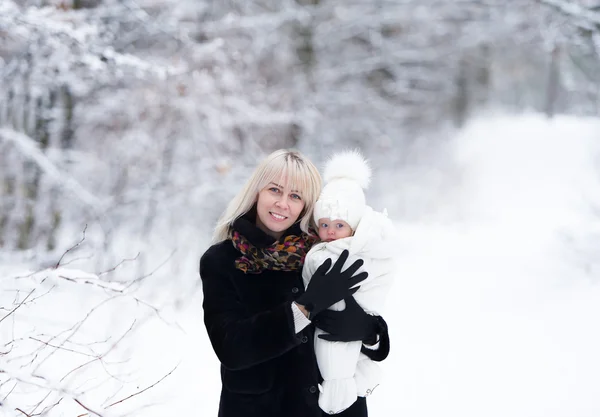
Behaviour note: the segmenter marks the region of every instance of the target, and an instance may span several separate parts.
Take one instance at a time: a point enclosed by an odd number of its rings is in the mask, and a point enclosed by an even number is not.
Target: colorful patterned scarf
[[[235,248],[244,255],[235,261],[236,268],[247,274],[255,274],[260,273],[264,270],[273,270],[290,271],[299,270],[302,266],[304,262],[305,256],[317,239],[303,232],[300,236],[292,235],[287,236],[281,241],[277,241],[266,247],[262,248],[258,248],[250,243],[245,237],[238,232],[233,230],[231,239]]]

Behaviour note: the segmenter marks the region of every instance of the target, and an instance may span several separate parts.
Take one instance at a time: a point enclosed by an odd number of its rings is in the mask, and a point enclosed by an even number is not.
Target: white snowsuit
[[[354,295],[355,300],[368,314],[381,315],[381,310],[386,294],[390,290],[394,269],[394,252],[393,248],[394,226],[385,213],[376,212],[368,205],[353,236],[333,241],[316,244],[307,254],[303,269],[303,280],[306,287],[316,269],[329,257],[334,263],[345,248],[349,251],[349,256],[344,266],[344,270],[359,258],[365,262],[359,271],[368,271],[368,278],[359,284],[360,288]],[[360,352],[363,342],[332,342],[318,338],[319,334],[326,334],[321,329],[315,328],[314,346],[318,365],[323,378],[322,389],[319,399],[320,408],[329,414],[336,414],[351,406],[359,396],[368,396],[380,382],[381,372],[377,364]],[[329,308],[338,311],[345,309],[345,301],[340,301]]]

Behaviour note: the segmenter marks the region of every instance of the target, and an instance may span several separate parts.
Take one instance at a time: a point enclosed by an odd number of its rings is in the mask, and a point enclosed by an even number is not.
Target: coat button
[[[299,289],[297,287],[293,287],[291,291],[295,294],[299,292]]]
[[[307,343],[308,339],[308,338],[307,336],[303,336],[301,340],[302,343]]]
[[[315,386],[311,386],[309,389],[309,392],[313,394],[317,392],[317,388]]]

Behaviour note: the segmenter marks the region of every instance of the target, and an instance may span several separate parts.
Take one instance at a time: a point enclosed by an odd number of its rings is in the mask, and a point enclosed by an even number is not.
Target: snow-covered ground
[[[600,154],[600,120],[558,117],[550,121],[537,115],[488,117],[473,122],[447,144],[448,157],[454,162],[450,181],[432,180],[428,174],[434,167],[422,166],[418,175],[410,175],[413,202],[435,201],[436,209],[408,223],[398,219],[399,271],[384,314],[390,326],[392,352],[383,365],[385,380],[369,399],[370,416],[439,417],[597,417],[600,413],[600,270],[593,252],[600,242],[600,174],[597,168]],[[43,407],[34,408],[43,387],[51,386],[69,393],[47,416],[75,416],[86,412],[71,396],[105,416],[126,414],[148,417],[175,415],[216,416],[220,386],[218,363],[206,337],[202,320],[201,291],[183,290],[191,294],[177,310],[162,298],[151,297],[142,287],[157,284],[156,276],[137,284],[140,290],[132,294],[113,282],[110,289],[100,288],[94,276],[83,277],[78,271],[62,270],[17,280],[8,277],[23,274],[23,268],[5,261],[0,267],[0,306],[13,305],[35,288],[33,295],[48,294],[25,304],[0,323],[0,353],[0,369],[35,385],[0,384],[0,416],[23,416],[17,407],[28,413],[40,412]],[[39,341],[57,345],[66,332],[52,341],[47,336],[77,325],[94,306],[98,306],[67,343],[59,351]],[[22,365],[34,360],[36,377],[31,377]],[[105,352],[105,356],[66,376],[71,370]],[[37,357],[22,356],[44,346]],[[52,395],[45,401],[52,405],[58,397]],[[404,189],[401,183],[390,192]],[[146,392],[126,398],[151,386]],[[0,320],[8,312],[0,309]]]
[[[374,416],[433,416],[590,417],[600,415],[600,279],[595,250],[600,242],[600,195],[598,161],[600,145],[600,121],[560,117],[551,121],[534,115],[480,120],[472,124],[453,140],[451,147],[461,168],[462,181],[457,189],[443,193],[438,216],[425,219],[420,223],[398,224],[402,246],[400,268],[387,313],[394,344],[392,353],[385,365],[388,377],[372,398],[370,407]]]

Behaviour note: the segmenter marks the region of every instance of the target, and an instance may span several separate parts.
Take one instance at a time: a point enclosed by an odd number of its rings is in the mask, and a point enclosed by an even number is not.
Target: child
[[[363,190],[368,186],[371,174],[368,164],[358,152],[352,151],[336,155],[327,163],[324,176],[325,185],[315,206],[313,218],[318,227],[319,237],[322,242],[315,245],[307,254],[303,270],[303,279],[306,286],[317,267],[330,257],[334,262],[343,250],[347,249],[350,253],[345,265],[350,265],[357,259],[363,259],[364,263],[361,269],[369,273],[368,278],[360,284],[360,288],[354,295],[356,302],[369,314],[379,315],[385,296],[391,285],[393,262],[392,240],[394,233],[393,225],[385,213],[376,212],[366,204]],[[315,331],[315,351],[319,368],[324,379],[318,405],[328,414],[336,414],[351,406],[359,396],[368,396],[379,383],[381,376],[378,366],[361,352],[362,342],[333,342],[317,337],[326,333],[318,327]],[[345,309],[345,301],[340,301],[329,308],[338,311]]]

